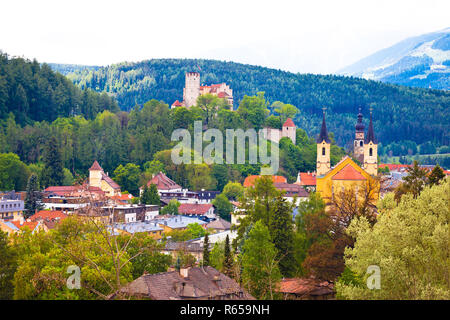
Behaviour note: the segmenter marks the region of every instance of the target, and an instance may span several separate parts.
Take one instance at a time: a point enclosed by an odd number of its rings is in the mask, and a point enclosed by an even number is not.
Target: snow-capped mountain
[[[395,45],[379,51],[339,71],[337,74],[348,75],[392,83],[419,87],[450,90],[450,27],[443,30],[415,37],[409,38],[400,42]]]

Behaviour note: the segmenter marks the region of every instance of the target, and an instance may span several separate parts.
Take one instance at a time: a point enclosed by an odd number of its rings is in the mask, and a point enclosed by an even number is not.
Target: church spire
[[[373,126],[372,119],[372,108],[370,108],[370,120],[368,132],[367,137],[365,141],[366,144],[370,142],[376,144],[377,142],[375,138]]]
[[[320,142],[325,141],[326,143],[330,143],[331,142],[328,137],[327,129],[325,119],[325,112],[326,108],[322,108],[323,110],[323,120],[321,129],[319,137],[317,140],[317,143],[322,143]]]
[[[365,126],[363,122],[362,123],[363,116],[361,112],[361,108],[359,108],[359,112],[357,116],[357,122],[355,126],[356,132],[364,132]]]

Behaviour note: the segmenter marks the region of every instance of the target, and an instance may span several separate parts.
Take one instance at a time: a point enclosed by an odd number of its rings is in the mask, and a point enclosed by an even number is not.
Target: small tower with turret
[[[372,175],[376,176],[378,172],[377,155],[377,141],[375,137],[374,132],[372,118],[372,108],[370,108],[370,120],[367,137],[366,137],[364,145],[364,156],[363,169],[368,173]]]
[[[357,122],[355,126],[355,136],[353,154],[356,159],[362,163],[364,162],[364,136],[365,126],[363,122],[362,121],[363,116],[361,112],[361,108],[359,108],[359,112],[357,118]]]
[[[317,140],[316,139],[317,145],[317,155],[316,166],[317,176],[323,175],[327,173],[331,169],[330,154],[331,141],[328,137],[327,129],[325,119],[325,108],[323,108],[323,120],[321,129],[320,134]]]
[[[296,126],[291,118],[287,118],[287,119],[283,125],[282,128],[281,136],[290,138],[294,145],[295,145],[296,141]]]
[[[89,186],[91,186],[101,188],[101,183],[103,170],[97,161],[96,159],[93,164],[89,170]]]
[[[183,94],[184,104],[186,107],[190,107],[196,105],[198,96],[200,95],[200,74],[197,72],[187,72],[185,76],[185,89],[184,87]]]

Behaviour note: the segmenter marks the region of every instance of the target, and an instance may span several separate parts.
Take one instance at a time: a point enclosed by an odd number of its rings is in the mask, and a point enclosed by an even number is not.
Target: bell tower
[[[363,116],[361,112],[361,108],[359,108],[359,112],[357,118],[357,122],[355,126],[355,136],[353,153],[355,158],[362,163],[364,162],[364,135],[365,127],[363,122],[362,121]]]
[[[185,76],[185,87],[183,93],[183,95],[184,103],[186,107],[190,107],[196,105],[198,96],[200,95],[200,74],[197,72],[187,72]]]
[[[374,132],[372,120],[372,108],[370,108],[370,120],[367,137],[366,137],[364,145],[364,160],[363,169],[368,173],[375,176],[378,174],[377,153],[377,141],[374,135]]]
[[[328,137],[327,129],[325,119],[325,112],[326,108],[323,108],[323,120],[321,129],[320,134],[317,140],[316,139],[317,145],[317,155],[316,166],[317,176],[323,175],[327,173],[331,168],[330,157],[330,153],[331,141]]]

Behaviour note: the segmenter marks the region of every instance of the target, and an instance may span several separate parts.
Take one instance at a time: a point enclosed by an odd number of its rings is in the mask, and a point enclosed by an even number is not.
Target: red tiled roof
[[[171,105],[174,106],[182,106],[182,103],[177,100]]]
[[[152,184],[156,184],[158,190],[166,190],[177,189],[181,189],[183,188],[169,178],[168,178],[164,173],[160,172],[152,178],[147,184],[148,187]]]
[[[43,220],[47,219],[50,220],[59,219],[61,220],[67,218],[67,215],[65,214],[61,211],[55,211],[41,210],[30,217],[31,221]]]
[[[352,166],[348,164],[336,174],[332,177],[332,180],[366,180],[366,178],[358,171]]]
[[[51,186],[45,189],[44,192],[50,192],[60,196],[73,195],[84,192],[85,191],[93,193],[103,193],[103,192],[100,187],[89,186],[87,190],[84,186],[76,185],[74,186]]]
[[[282,183],[274,183],[275,188],[282,191],[286,191],[285,196],[290,197],[296,196],[299,197],[308,197],[309,193],[301,186],[296,184]]]
[[[178,210],[180,214],[188,214],[201,215],[205,214],[211,209],[213,205],[211,204],[194,204],[184,203],[179,206]]]
[[[97,161],[96,159],[93,164],[89,170],[99,170],[103,171],[103,170]]]
[[[256,180],[262,176],[259,175],[250,175],[245,178],[243,185],[245,187],[249,187],[254,186]],[[285,177],[281,176],[274,175],[270,177],[272,177],[272,181],[275,183],[287,183],[287,179]]]
[[[116,200],[124,201],[128,201],[134,198],[132,194],[121,194],[120,196],[118,195],[112,196],[111,199]]]
[[[230,96],[225,92],[219,92],[218,95],[219,98],[224,98]]]
[[[327,281],[323,281],[316,279],[308,278],[310,279],[298,278],[287,278],[282,280],[280,284],[279,292],[284,293],[294,294],[298,296],[306,296],[308,295],[315,296],[333,294],[334,292],[334,285]]]
[[[107,175],[106,174],[102,172],[102,180],[106,181],[113,189],[120,189],[120,186],[113,180]]]
[[[292,119],[291,118],[287,118],[287,119],[283,125],[283,127],[296,127]]]
[[[38,221],[24,221],[22,225],[21,226],[20,221],[11,221],[11,223],[15,225],[17,228],[21,229],[25,227],[31,228],[30,229],[31,231],[35,230],[39,223]]]
[[[300,177],[300,185],[313,186],[317,185],[316,184],[316,174],[314,173],[301,172],[299,173]]]

